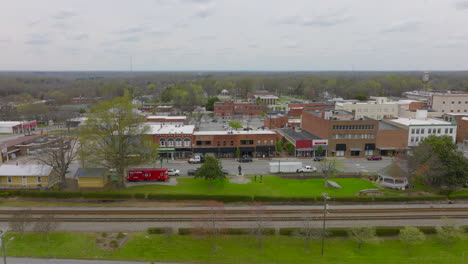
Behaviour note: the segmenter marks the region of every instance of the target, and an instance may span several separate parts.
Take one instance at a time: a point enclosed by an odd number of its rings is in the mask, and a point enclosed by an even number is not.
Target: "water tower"
[[[429,84],[430,78],[430,73],[428,72],[424,72],[422,75],[421,79],[422,79],[423,86],[423,90],[428,91]]]

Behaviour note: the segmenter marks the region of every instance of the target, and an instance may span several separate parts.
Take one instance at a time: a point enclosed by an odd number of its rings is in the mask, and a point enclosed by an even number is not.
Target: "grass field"
[[[208,194],[217,195],[221,194],[228,195],[253,195],[279,197],[297,197],[320,196],[322,192],[326,192],[331,196],[353,196],[362,189],[377,188],[377,186],[367,181],[359,179],[332,179],[342,186],[342,189],[324,188],[323,179],[296,180],[292,179],[285,179],[277,177],[264,177],[261,184],[257,178],[257,182],[252,182],[248,184],[232,184],[227,181],[223,183],[215,183],[211,189],[204,179],[192,179],[188,178],[178,179],[178,186],[149,185],[130,187],[125,190],[126,192],[137,193],[179,194]]]
[[[173,235],[169,239],[163,235],[148,235],[144,233],[135,233],[122,248],[112,251],[105,251],[94,245],[97,234],[89,233],[52,233],[49,243],[45,241],[42,234],[28,234],[22,239],[15,233],[16,239],[8,243],[7,256],[27,257],[93,259],[126,260],[157,261],[200,263],[269,263],[290,263],[294,264],[313,263],[339,263],[343,264],[360,263],[388,263],[396,264],[400,263],[425,264],[429,263],[450,264],[463,263],[463,254],[468,248],[468,242],[467,238],[451,247],[439,244],[434,238],[430,238],[424,243],[411,248],[410,255],[406,250],[406,246],[397,240],[385,239],[376,244],[365,244],[360,252],[354,243],[346,239],[332,238],[326,240],[325,257],[320,256],[320,245],[318,241],[313,241],[308,251],[304,250],[304,243],[302,239],[297,237],[275,236],[265,236],[263,250],[258,250],[255,238],[251,236],[227,236],[217,238],[217,251],[211,250],[211,241],[202,237]]]

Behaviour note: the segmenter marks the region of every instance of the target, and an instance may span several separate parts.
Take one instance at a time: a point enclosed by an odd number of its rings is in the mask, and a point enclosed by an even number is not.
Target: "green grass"
[[[377,188],[375,184],[359,179],[331,179],[344,187],[340,189],[324,188],[323,179],[296,180],[292,179],[285,179],[277,177],[263,177],[263,183],[259,183],[259,178],[257,178],[257,182],[253,182],[253,180],[250,176],[252,182],[248,184],[232,184],[227,181],[223,183],[215,183],[211,189],[204,179],[192,179],[190,178],[178,179],[178,186],[149,185],[130,187],[125,190],[125,192],[138,193],[179,194],[183,194],[234,195],[251,195],[281,197],[307,197],[320,196],[322,192],[326,192],[331,196],[350,196],[354,195],[362,189]]]
[[[217,242],[217,250],[212,252],[211,241],[203,237],[173,235],[170,239],[162,235],[148,235],[144,233],[135,233],[123,248],[113,251],[105,251],[98,248],[95,244],[96,234],[88,233],[53,233],[48,243],[41,234],[26,234],[22,240],[17,234],[15,239],[9,243],[7,250],[8,256],[25,257],[60,258],[126,260],[202,263],[220,263],[224,264],[237,263],[266,263],[270,264],[289,263],[293,264],[312,263],[340,263],[344,264],[353,263],[389,263],[396,264],[401,263],[424,264],[428,263],[453,264],[462,263],[462,254],[468,247],[468,242],[467,238],[450,248],[440,244],[432,236],[423,244],[411,247],[411,252],[408,256],[407,247],[397,240],[386,239],[377,244],[365,244],[360,252],[354,243],[346,239],[335,238],[326,240],[325,257],[320,256],[320,244],[316,241],[311,242],[310,251],[304,251],[304,244],[302,238],[281,236],[267,236],[264,241],[263,250],[258,250],[255,237],[242,235],[218,237]]]
[[[468,189],[464,189],[466,190],[464,190],[459,191],[453,194],[457,195],[468,195]]]

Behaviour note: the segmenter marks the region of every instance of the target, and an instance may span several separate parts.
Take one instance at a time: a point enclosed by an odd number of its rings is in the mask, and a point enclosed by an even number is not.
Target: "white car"
[[[315,167],[311,166],[306,166],[304,167],[296,170],[297,173],[301,173],[302,171],[302,173],[311,172],[315,172],[318,170]]]
[[[171,176],[178,176],[180,175],[180,171],[176,169],[168,169],[168,175]]]

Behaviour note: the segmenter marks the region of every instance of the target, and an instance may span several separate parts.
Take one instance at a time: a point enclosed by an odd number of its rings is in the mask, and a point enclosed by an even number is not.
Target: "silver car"
[[[168,175],[171,176],[178,176],[180,175],[180,171],[176,169],[168,169]]]

